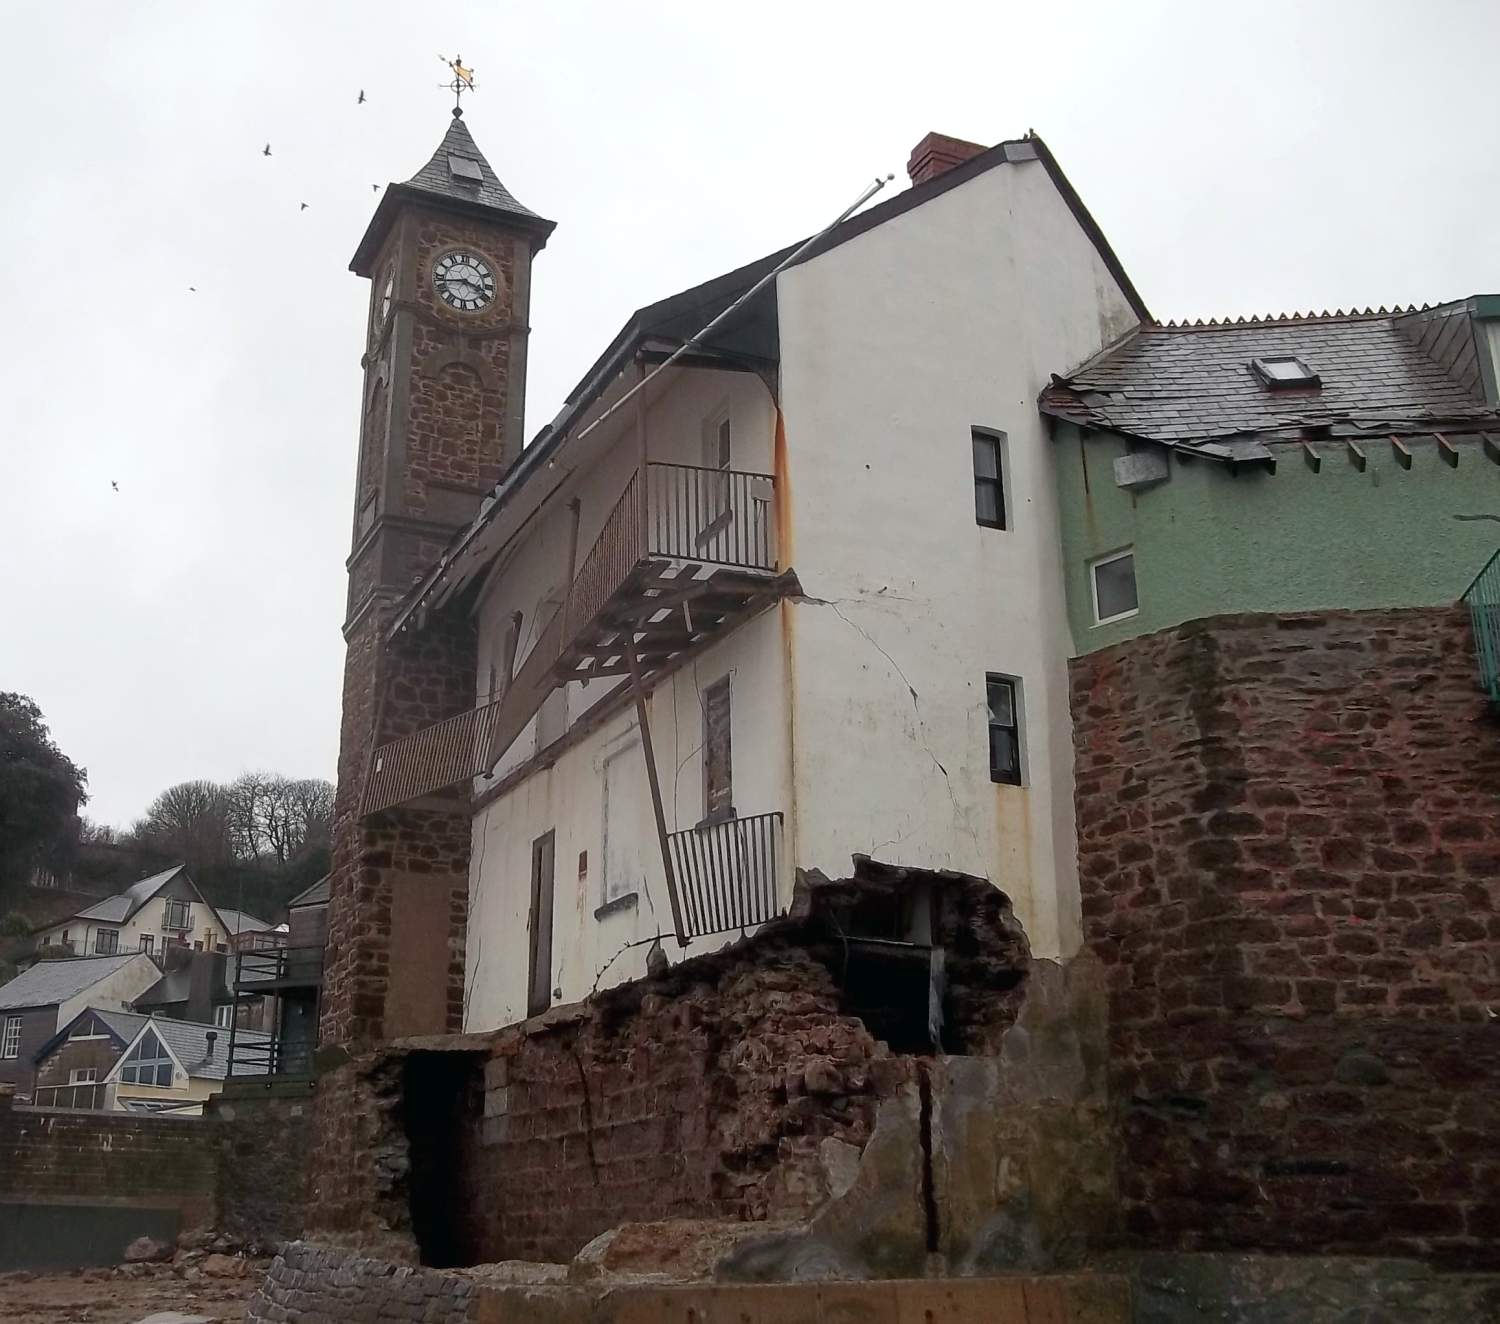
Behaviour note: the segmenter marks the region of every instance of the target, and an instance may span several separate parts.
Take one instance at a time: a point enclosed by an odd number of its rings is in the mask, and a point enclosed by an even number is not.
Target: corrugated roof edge
[[[388,637],[402,630],[442,578],[448,566],[479,533],[505,501],[560,444],[579,415],[598,397],[615,373],[611,369],[634,350],[648,320],[658,321],[669,314],[670,306],[705,297],[723,283],[726,295],[747,288],[806,240],[800,240],[765,257],[637,310],[568,396],[557,418],[542,428],[497,483],[493,495],[470,525],[455,532],[435,566],[407,595],[394,616]],[[1151,314],[1098,225],[1041,137],[1031,133],[1020,139],[1009,139],[923,183],[908,189],[847,220],[799,260],[798,266],[1000,165],[1033,158],[1008,155],[1009,147],[1030,147],[1142,322],[1151,322]]]

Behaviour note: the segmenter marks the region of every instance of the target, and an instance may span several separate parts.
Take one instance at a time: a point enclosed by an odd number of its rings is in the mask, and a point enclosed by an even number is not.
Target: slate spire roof
[[[556,225],[520,203],[499,179],[456,109],[446,132],[429,161],[406,182],[388,186],[349,266],[358,274],[369,275],[372,263],[400,205],[404,202],[433,205],[494,222],[507,222],[534,235],[538,250]]]
[[[455,115],[445,135],[430,160],[407,183],[408,187],[445,198],[477,203],[494,210],[536,221],[544,219],[518,201],[501,182],[477,145],[461,117]]]

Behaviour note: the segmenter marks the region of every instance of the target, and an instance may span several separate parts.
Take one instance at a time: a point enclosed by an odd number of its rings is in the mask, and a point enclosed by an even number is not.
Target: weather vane
[[[455,96],[455,105],[452,113],[456,117],[462,117],[461,97],[465,91],[472,92],[476,90],[472,70],[463,65],[461,55],[451,60],[440,54],[439,57],[454,75],[451,81],[442,85],[453,92]]]

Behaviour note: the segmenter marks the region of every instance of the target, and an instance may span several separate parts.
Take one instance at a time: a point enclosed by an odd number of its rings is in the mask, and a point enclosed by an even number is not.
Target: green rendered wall
[[[1055,445],[1068,610],[1076,651],[1085,653],[1192,619],[1225,613],[1428,606],[1454,602],[1500,544],[1500,522],[1457,522],[1454,513],[1500,515],[1500,466],[1487,458],[1479,441],[1454,439],[1461,452],[1456,470],[1445,463],[1432,439],[1411,441],[1412,469],[1401,468],[1388,439],[1361,442],[1368,464],[1363,473],[1349,461],[1343,442],[1318,442],[1322,471],[1313,473],[1296,444],[1276,447],[1277,472],[1243,468],[1236,474],[1219,461],[1171,459],[1170,479],[1136,494],[1115,486],[1112,461],[1128,450],[1123,438],[1096,433],[1083,440],[1075,426],[1059,424]],[[1095,626],[1088,566],[1094,558],[1133,545],[1140,611],[1126,620]]]

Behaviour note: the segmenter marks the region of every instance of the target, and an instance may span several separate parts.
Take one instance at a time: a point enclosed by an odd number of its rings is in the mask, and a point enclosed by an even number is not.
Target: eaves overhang
[[[416,205],[520,231],[533,238],[533,251],[540,251],[556,226],[556,222],[493,207],[480,203],[438,194],[409,184],[389,183],[349,264],[349,270],[362,277],[370,277],[379,251],[402,206]]]

